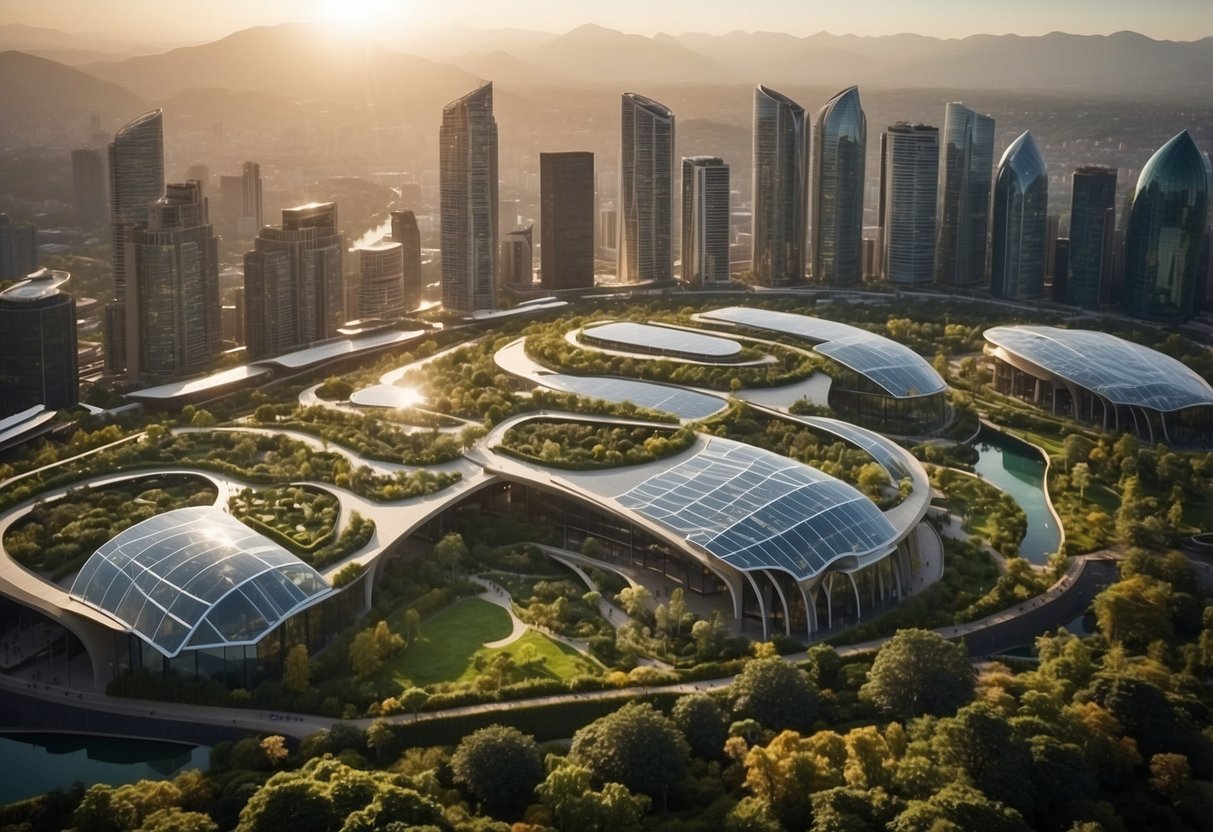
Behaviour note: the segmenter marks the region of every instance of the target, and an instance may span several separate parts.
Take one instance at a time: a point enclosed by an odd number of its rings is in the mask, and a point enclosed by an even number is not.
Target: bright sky
[[[734,29],[783,31],[802,36],[820,31],[874,35],[910,32],[943,37],[961,37],[977,33],[1036,35],[1056,30],[1082,34],[1103,34],[1129,29],[1160,39],[1193,40],[1213,35],[1213,0],[885,0],[608,0],[218,0],[0,0],[0,23],[22,23],[80,33],[104,33],[156,42],[171,40],[197,42],[213,39],[243,28],[292,20],[371,25],[380,30],[392,25],[415,31],[458,22],[482,28],[508,27],[562,32],[588,22],[637,33],[701,31],[720,34]]]

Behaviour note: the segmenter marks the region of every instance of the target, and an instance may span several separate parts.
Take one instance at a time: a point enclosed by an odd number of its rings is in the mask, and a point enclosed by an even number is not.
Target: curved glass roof
[[[54,297],[60,293],[60,287],[70,279],[70,272],[40,268],[4,290],[0,292],[0,299],[15,302],[34,302]]]
[[[111,616],[171,659],[183,650],[254,644],[286,618],[333,592],[320,574],[283,548],[255,532],[225,512],[213,507],[191,507],[163,513],[130,527],[99,548],[84,565],[71,587],[70,596]]]
[[[701,314],[703,319],[777,332],[813,341],[815,350],[862,375],[896,398],[911,398],[937,394],[946,390],[946,384],[927,360],[906,346],[887,338],[850,325],[798,314],[746,307],[729,307]]]
[[[704,449],[674,467],[650,477],[616,498],[617,502],[694,543],[739,570],[782,569],[801,581],[818,573],[844,555],[859,557],[889,550],[898,538],[894,527],[878,508],[855,488],[809,466],[743,443],[710,436]]]
[[[741,353],[741,345],[727,338],[657,325],[620,321],[591,326],[582,330],[582,334],[591,338],[616,344],[648,353],[665,352],[699,356],[710,359],[730,358]]]
[[[580,376],[552,373],[544,373],[534,380],[552,389],[615,403],[630,402],[638,406],[675,415],[682,419],[693,420],[703,419],[724,409],[727,405],[723,399],[703,393],[667,385],[613,377]]]
[[[900,447],[891,440],[873,431],[833,418],[806,415],[795,417],[800,421],[813,428],[832,435],[866,452],[887,471],[894,482],[898,481],[911,475],[905,463]]]
[[[1196,406],[1213,406],[1213,387],[1193,370],[1177,360],[1151,349],[1102,332],[1027,325],[994,327],[983,333],[986,340],[998,347],[1020,356],[1048,372],[1095,393],[1115,404],[1137,406],[1168,412]]]

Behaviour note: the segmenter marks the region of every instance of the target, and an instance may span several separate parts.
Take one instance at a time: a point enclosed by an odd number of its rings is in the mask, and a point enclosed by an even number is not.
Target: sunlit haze
[[[493,0],[307,0],[298,3],[291,0],[215,0],[204,4],[166,3],[143,0],[6,0],[0,7],[0,24],[15,23],[160,41],[199,42],[251,26],[299,20],[329,24],[372,26],[404,37],[441,26],[505,27],[560,32],[588,22],[643,34],[692,31],[770,30],[806,35],[825,30],[836,34],[881,35],[908,32],[941,37],[962,37],[977,33],[1037,35],[1057,30],[1081,34],[1104,34],[1131,29],[1157,39],[1192,40],[1213,35],[1213,5],[1205,0],[1068,0],[1059,3],[1048,0],[936,0],[930,3],[877,0],[837,3],[824,0],[759,0],[745,4],[720,0],[671,0],[661,3],[633,0],[588,3],[559,0],[507,4]]]

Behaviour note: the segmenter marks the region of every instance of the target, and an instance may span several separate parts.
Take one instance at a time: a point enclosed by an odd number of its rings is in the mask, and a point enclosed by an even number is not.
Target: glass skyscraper
[[[1091,309],[1109,301],[1114,238],[1117,168],[1096,166],[1083,166],[1074,171],[1068,250],[1068,270],[1063,301],[1068,304]]]
[[[940,160],[939,209],[939,236],[936,263],[936,282],[943,286],[960,287],[982,286],[985,282],[986,258],[993,158],[994,119],[974,112],[962,104],[954,102],[947,105]]]
[[[491,82],[445,106],[440,132],[441,277],[442,303],[447,310],[469,313],[479,309],[495,309],[498,244],[498,131],[493,112],[493,88]]]
[[[1048,220],[1048,176],[1044,159],[1030,132],[1024,132],[1008,147],[999,164],[994,191],[991,279],[990,292],[997,297],[1020,300],[1039,299],[1043,296]]]
[[[391,240],[402,244],[403,264],[404,299],[406,310],[411,311],[417,309],[421,302],[424,284],[422,268],[420,230],[414,212],[409,210],[391,212]]]
[[[729,243],[730,201],[730,167],[717,157],[698,156],[682,158],[682,222],[681,277],[684,283],[696,283],[702,286],[728,285],[730,280]]]
[[[1208,163],[1186,130],[1167,141],[1148,161],[1139,177],[1129,214],[1125,244],[1123,310],[1131,316],[1165,323],[1178,323],[1188,320],[1193,314],[1197,289],[1201,279],[1199,272],[1207,218],[1209,178]]]
[[[541,282],[544,290],[591,288],[594,282],[594,232],[595,208],[594,155],[587,151],[540,153],[540,200]]]
[[[881,189],[879,209],[879,223],[882,233],[884,276],[887,282],[904,285],[919,285],[932,283],[935,273],[937,193],[939,154],[939,131],[932,126],[897,123],[881,136]]]
[[[809,191],[809,136],[804,108],[789,98],[760,84],[754,91],[753,156],[753,204],[752,223],[753,271],[755,280],[762,285],[784,285],[803,282],[806,269],[807,219]]]
[[[861,106],[858,87],[851,87],[835,95],[819,112],[815,128],[813,154],[813,278],[832,285],[857,285],[862,277],[862,240],[866,146],[866,118]]]
[[[69,409],[78,404],[78,382],[76,309],[73,297],[60,289],[70,278],[69,273],[42,268],[0,293],[0,419],[40,404],[50,409]]]
[[[622,95],[621,108],[620,233],[618,240],[618,279],[628,283],[673,279],[672,225],[673,197],[673,172],[675,116],[666,106],[634,92]]]

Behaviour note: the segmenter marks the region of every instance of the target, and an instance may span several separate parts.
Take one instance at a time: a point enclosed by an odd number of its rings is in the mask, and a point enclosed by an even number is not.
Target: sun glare
[[[356,28],[365,27],[384,20],[399,12],[400,3],[393,0],[316,0],[316,16],[320,23]]]

